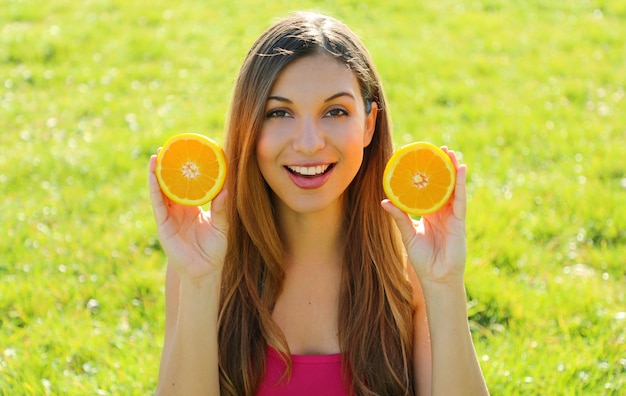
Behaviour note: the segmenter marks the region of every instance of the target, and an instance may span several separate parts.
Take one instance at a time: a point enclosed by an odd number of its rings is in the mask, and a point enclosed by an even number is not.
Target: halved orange
[[[447,202],[453,192],[456,180],[456,170],[448,155],[440,148],[428,142],[414,142],[396,150],[386,165],[383,177],[383,188],[389,199],[395,206],[412,215],[421,216],[436,212]]]
[[[156,175],[161,189],[166,196],[176,203],[192,206],[198,206],[206,204],[214,198],[222,188],[226,177],[227,165],[223,150],[215,141],[203,135],[192,133],[183,133],[171,137],[165,143],[157,156]]]

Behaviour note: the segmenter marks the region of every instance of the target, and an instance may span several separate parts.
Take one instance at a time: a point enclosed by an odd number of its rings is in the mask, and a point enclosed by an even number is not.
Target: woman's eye
[[[267,113],[266,117],[269,118],[283,118],[288,117],[290,116],[288,112],[286,110],[276,109],[277,110],[273,110]]]
[[[348,115],[347,111],[341,108],[334,108],[336,109],[332,109],[326,113],[326,116],[331,117],[337,117],[344,116]]]

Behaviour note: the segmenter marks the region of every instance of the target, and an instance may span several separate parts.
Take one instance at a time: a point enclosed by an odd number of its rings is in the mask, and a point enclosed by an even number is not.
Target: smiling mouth
[[[329,164],[313,166],[286,166],[287,170],[291,173],[295,175],[312,177],[321,175],[327,172],[334,167],[335,163]]]

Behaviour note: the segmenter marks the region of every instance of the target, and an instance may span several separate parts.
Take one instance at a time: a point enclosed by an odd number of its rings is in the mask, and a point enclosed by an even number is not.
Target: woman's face
[[[341,203],[340,198],[359,170],[363,159],[363,150],[371,141],[375,126],[377,108],[374,102],[371,112],[367,115],[357,78],[345,65],[327,55],[317,54],[296,60],[282,71],[273,85],[265,107],[265,118],[256,150],[260,171],[275,195],[279,211],[288,210],[298,213],[313,213]]]

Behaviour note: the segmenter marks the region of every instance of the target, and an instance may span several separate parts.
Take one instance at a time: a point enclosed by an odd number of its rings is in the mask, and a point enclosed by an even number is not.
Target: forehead
[[[329,55],[321,53],[303,57],[292,62],[281,71],[274,83],[271,92],[273,94],[285,92],[297,93],[301,91],[305,92],[318,91],[344,91],[349,90],[355,94],[359,93],[359,83],[356,76],[345,63]]]

